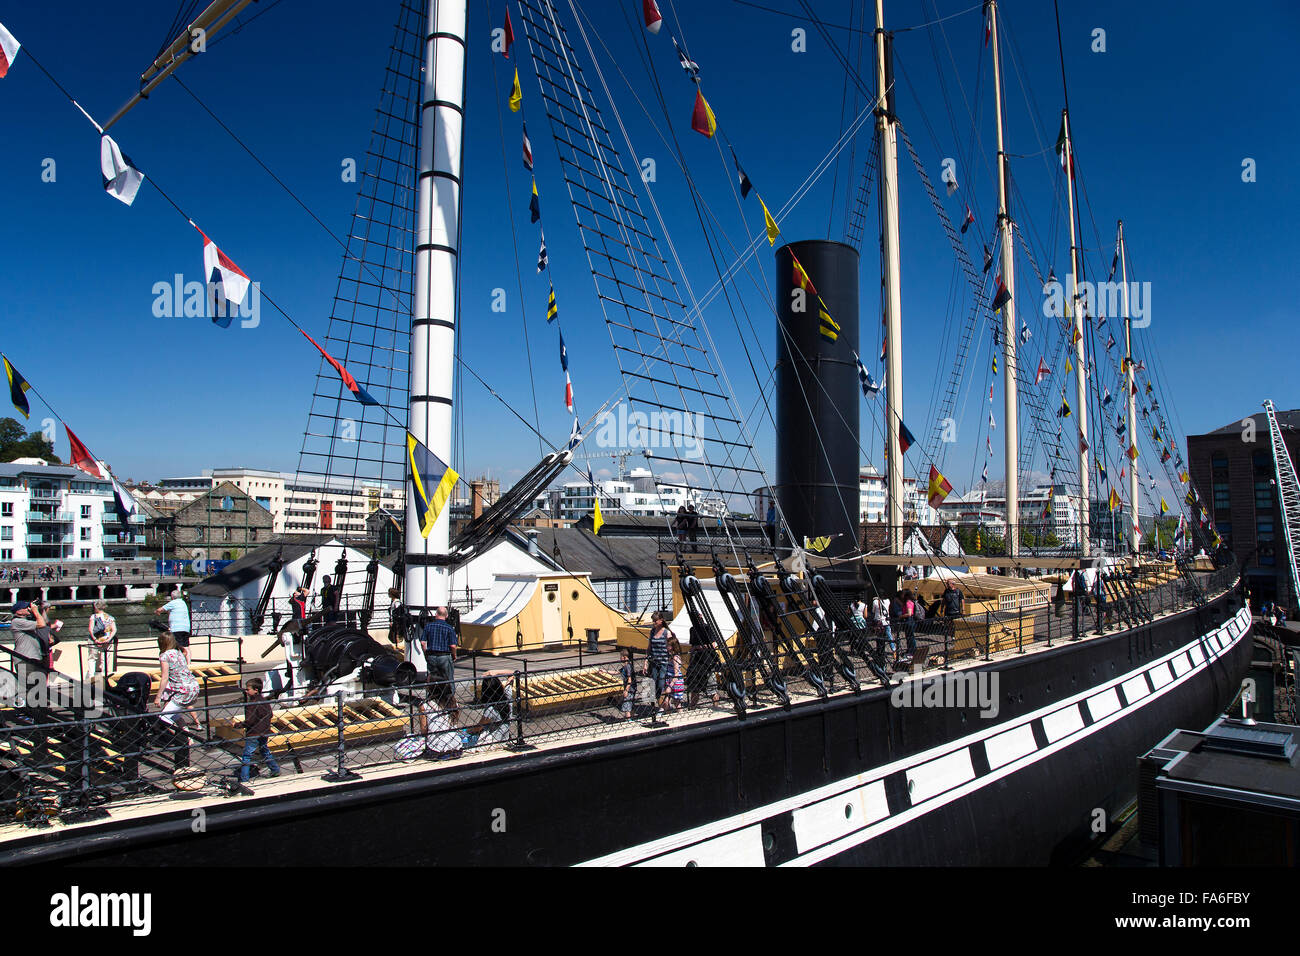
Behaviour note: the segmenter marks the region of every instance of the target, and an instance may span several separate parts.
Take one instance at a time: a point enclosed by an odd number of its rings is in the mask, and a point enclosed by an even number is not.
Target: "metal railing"
[[[630,677],[611,653],[574,664],[540,668],[536,661],[462,660],[455,664],[455,680],[368,692],[362,696],[305,694],[275,700],[267,743],[272,759],[244,734],[245,708],[237,687],[246,684],[241,648],[238,679],[204,679],[201,692],[187,710],[194,718],[187,728],[168,723],[156,713],[128,713],[120,702],[112,716],[90,706],[30,707],[21,723],[11,710],[0,714],[0,819],[36,824],[55,814],[71,821],[130,801],[164,798],[178,787],[217,786],[237,794],[246,748],[269,769],[322,776],[327,782],[350,779],[363,770],[419,760],[453,761],[464,754],[493,750],[523,750],[557,740],[598,735],[634,720],[658,724],[663,703],[670,713],[703,709],[732,714],[717,667],[691,668],[687,653],[680,685],[670,683],[661,699],[645,671],[645,659],[629,653]],[[957,662],[1025,653],[1031,645],[1084,639],[1137,620],[1200,604],[1235,584],[1237,569],[1220,569],[1193,582],[1181,577],[1136,589],[1122,601],[1062,603],[1007,612],[897,623],[891,650],[883,633],[874,631],[869,637],[899,669],[947,669]],[[778,703],[760,685],[751,666],[746,668],[745,687],[756,703]],[[813,686],[801,686],[798,666],[782,663],[797,700],[814,698]],[[860,686],[870,688],[875,678],[860,656],[855,660]],[[195,668],[201,667],[201,639],[190,646]],[[847,648],[853,642],[840,630],[836,639]]]

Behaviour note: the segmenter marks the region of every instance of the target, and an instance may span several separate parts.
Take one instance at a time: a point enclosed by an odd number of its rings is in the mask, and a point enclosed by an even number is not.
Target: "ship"
[[[344,273],[400,303],[391,333],[407,363],[379,392],[362,342],[339,359],[318,343],[323,367],[309,422],[299,472],[357,475],[357,462],[381,447],[407,490],[400,559],[368,562],[362,615],[266,623],[275,588],[312,584],[326,549],[277,547],[237,656],[240,667],[269,641],[278,661],[266,675],[276,709],[271,741],[283,774],[238,780],[242,709],[226,671],[212,679],[226,695],[208,708],[206,737],[145,710],[156,673],[117,674],[98,714],[74,703],[0,710],[0,862],[109,866],[190,864],[567,866],[1046,865],[1072,862],[1134,801],[1136,759],[1178,727],[1203,727],[1236,701],[1251,657],[1252,621],[1236,566],[1190,487],[1176,531],[1142,551],[1137,453],[1160,459],[1170,488],[1182,488],[1171,432],[1156,404],[1152,439],[1137,421],[1138,383],[1155,381],[1135,357],[1126,296],[1111,325],[1126,337],[1118,369],[1083,284],[1068,111],[1058,145],[1071,234],[1065,312],[1037,332],[1038,369],[1028,362],[1029,282],[1017,282],[1009,155],[1004,151],[999,1],[983,4],[996,98],[998,210],[980,271],[965,247],[971,202],[955,222],[901,125],[883,0],[875,2],[874,87],[844,62],[866,103],[852,131],[871,123],[870,151],[844,240],[784,241],[768,204],[741,263],[766,245],[773,254],[775,476],[769,477],[686,268],[673,248],[597,56],[605,40],[573,0],[511,1],[500,38],[515,74],[509,106],[532,97],[533,140],[522,137],[530,175],[543,124],[555,146],[561,190],[543,190],[547,207],[570,206],[630,406],[699,419],[703,459],[646,454],[657,468],[694,467],[713,507],[705,521],[665,514],[657,541],[673,587],[666,617],[709,666],[714,702],[665,714],[644,688],[623,720],[617,665],[494,669],[454,686],[467,731],[414,729],[439,684],[414,639],[398,654],[380,636],[392,628],[374,599],[386,582],[401,587],[408,638],[450,597],[458,570],[492,552],[538,495],[576,463],[595,418],[580,420],[504,495],[453,533],[437,492],[452,470],[459,297],[463,145],[477,122],[465,109],[468,14],[465,0],[401,0],[385,95],[409,85],[413,138],[378,136],[380,161],[398,160],[400,240],[345,252]],[[903,315],[898,192],[900,141],[914,160],[971,299],[952,327],[958,377],[990,337],[1002,362],[1005,462],[1000,534],[981,520],[956,553],[922,526],[905,490],[905,464],[930,466],[924,502],[936,510],[949,492],[940,424],[920,441],[903,424]],[[460,615],[463,641],[488,653],[537,643],[546,607],[570,591],[636,660],[650,646],[650,626],[604,601],[580,572],[500,574],[491,594]],[[709,104],[676,15],[647,0],[627,5],[641,43],[695,96],[691,127],[734,160],[738,203],[756,190]],[[859,357],[859,247],[874,182],[881,228],[882,384]],[[860,397],[879,406],[887,490],[881,522],[859,522]],[[851,602],[908,591],[914,606],[939,599],[939,587],[960,591],[965,605],[918,625],[897,620],[891,643]],[[188,60],[188,27],[146,72],[130,110]],[[1051,466],[1045,509],[1030,515],[1018,488],[1036,454]],[[346,414],[386,437],[341,452],[332,426]],[[190,26],[216,32],[248,2],[217,0]],[[1103,379],[1122,389],[1126,435],[1117,453]],[[1073,406],[1042,381],[1047,362],[1074,370]],[[1100,465],[1128,453],[1126,507]],[[936,424],[956,413],[961,378],[938,398]],[[239,285],[221,251],[208,277]],[[391,249],[409,254],[409,268],[388,266]],[[905,658],[905,631],[916,629],[917,648]],[[1115,261],[1127,271],[1121,226]],[[324,345],[350,341],[332,326]]]

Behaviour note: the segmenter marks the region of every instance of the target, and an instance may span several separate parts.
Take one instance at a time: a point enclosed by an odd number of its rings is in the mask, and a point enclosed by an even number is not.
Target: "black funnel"
[[[858,349],[859,254],[853,247],[834,241],[810,240],[788,244],[776,251],[776,297],[778,317],[776,380],[777,395],[776,498],[796,539],[838,535],[822,554],[833,557],[856,551],[860,516],[859,471],[859,415],[861,395],[854,354]],[[834,343],[822,334],[821,304],[838,328]],[[795,259],[804,269],[813,291],[802,289],[796,278]]]

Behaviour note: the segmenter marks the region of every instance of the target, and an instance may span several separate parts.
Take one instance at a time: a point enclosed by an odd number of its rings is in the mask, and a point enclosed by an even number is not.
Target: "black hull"
[[[639,738],[510,756],[458,770],[447,767],[327,786],[302,794],[244,798],[208,806],[201,833],[187,804],[140,819],[112,819],[74,829],[34,831],[0,847],[0,861],[152,866],[246,864],[341,865],[563,865],[597,862],[913,865],[1042,865],[1067,862],[1090,840],[1099,808],[1109,816],[1132,801],[1136,786],[1135,760],[1176,727],[1201,729],[1220,713],[1236,692],[1250,661],[1249,621],[1227,597],[1140,628],[987,665],[1000,681],[997,717],[981,718],[975,708],[899,708],[882,688],[716,723],[667,730]],[[955,785],[930,798],[909,788],[935,785],[930,751],[951,751]],[[1094,690],[1109,699],[1108,682],[1128,678],[1114,714],[1071,699]],[[1005,739],[1024,739],[1034,751],[1007,763]],[[1164,686],[1140,672],[1178,651],[1178,665],[1160,666]],[[1230,621],[1221,646],[1204,638]],[[1026,717],[1055,707],[1055,711],[1020,728]],[[1065,711],[1082,725],[1071,732],[1061,716]]]

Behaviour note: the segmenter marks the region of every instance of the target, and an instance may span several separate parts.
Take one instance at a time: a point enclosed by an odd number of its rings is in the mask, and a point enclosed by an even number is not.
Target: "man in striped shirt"
[[[656,610],[652,616],[652,625],[648,643],[646,675],[652,679],[657,700],[656,716],[665,712],[667,699],[671,692],[669,680],[669,658],[667,641],[671,633],[666,623],[664,612]]]

